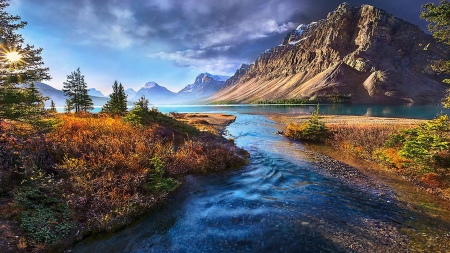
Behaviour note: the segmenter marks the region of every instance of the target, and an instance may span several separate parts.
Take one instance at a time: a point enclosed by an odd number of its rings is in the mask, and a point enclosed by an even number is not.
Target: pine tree
[[[6,119],[30,122],[35,124],[45,112],[44,102],[46,98],[41,95],[39,91],[35,88],[34,83],[43,80],[49,80],[48,68],[43,67],[44,64],[41,56],[42,48],[35,48],[31,45],[25,44],[22,35],[17,33],[17,30],[23,28],[27,23],[18,16],[11,15],[3,10],[10,4],[5,0],[0,0],[0,120]]]
[[[88,90],[86,84],[83,89],[82,87],[80,99],[80,108],[82,112],[87,112],[93,109],[93,102],[89,95],[88,94]],[[84,82],[84,77],[83,80]]]
[[[110,100],[102,107],[102,112],[118,115],[123,115],[126,113],[127,109],[127,96],[124,91],[124,89],[121,83],[119,85],[117,81],[115,81],[112,87],[113,88],[113,92],[110,96]]]
[[[432,33],[433,37],[446,44],[450,46],[450,3],[445,0],[442,0],[438,6],[433,3],[429,3],[422,6],[420,17],[425,20],[429,22],[428,27],[429,31]],[[436,61],[432,66],[433,70],[439,73],[450,74],[450,59],[441,59]],[[450,92],[443,103],[444,107],[450,108]],[[450,85],[450,79],[446,79],[442,81]]]
[[[134,106],[126,116],[125,119],[134,124],[139,125],[143,125],[147,122],[149,121],[151,112],[148,107],[149,101],[144,97],[146,96],[142,96],[137,102],[135,102]]]
[[[66,104],[65,108],[66,112],[70,112],[74,109],[76,113],[82,112],[86,112],[93,109],[93,103],[91,98],[89,97],[86,82],[84,81],[84,77],[81,72],[79,67],[77,70],[68,75],[63,87],[64,95],[68,97],[66,100]]]
[[[69,113],[73,111],[74,109],[74,107],[70,99],[66,99],[65,101],[64,110],[66,113]]]
[[[48,111],[52,113],[57,113],[56,106],[53,100],[51,100],[50,109]]]

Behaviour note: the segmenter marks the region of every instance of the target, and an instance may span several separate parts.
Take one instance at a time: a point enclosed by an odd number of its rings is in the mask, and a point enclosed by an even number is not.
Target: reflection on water
[[[228,127],[228,136],[234,138],[237,145],[251,152],[250,164],[239,170],[200,176],[188,176],[186,182],[170,202],[164,207],[137,224],[115,234],[84,240],[74,248],[74,252],[337,252],[352,251],[403,252],[408,251],[409,240],[398,231],[411,228],[400,225],[411,216],[393,201],[380,195],[377,191],[356,189],[338,180],[314,172],[315,165],[303,151],[305,147],[300,143],[290,141],[276,134],[277,125],[263,116],[255,114],[240,114],[234,111],[238,116],[235,123]]]

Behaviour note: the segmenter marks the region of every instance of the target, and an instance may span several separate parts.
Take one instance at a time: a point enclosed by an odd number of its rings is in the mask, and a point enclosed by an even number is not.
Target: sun
[[[8,62],[12,62],[12,63],[20,61],[22,57],[21,54],[15,51],[11,51],[13,52],[9,52],[5,54],[5,57]]]

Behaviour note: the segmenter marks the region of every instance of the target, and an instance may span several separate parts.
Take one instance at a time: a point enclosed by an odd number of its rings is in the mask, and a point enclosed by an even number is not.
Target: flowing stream
[[[395,198],[395,191],[391,190],[382,191],[368,187],[360,188],[333,177],[320,173],[320,169],[301,143],[291,141],[275,133],[281,127],[262,115],[236,113],[238,119],[227,128],[229,137],[234,138],[236,144],[251,153],[250,163],[242,169],[206,175],[188,176],[185,183],[166,205],[135,224],[115,233],[85,239],[75,246],[72,252],[385,252],[432,251],[445,249],[449,250],[450,226],[448,222],[437,217],[424,218],[422,213],[409,210]]]

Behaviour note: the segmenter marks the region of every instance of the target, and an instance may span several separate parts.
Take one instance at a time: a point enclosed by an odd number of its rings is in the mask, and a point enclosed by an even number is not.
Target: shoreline
[[[246,164],[247,153],[222,136],[225,127],[235,121],[236,117],[232,115],[219,114],[214,116],[203,114],[201,115],[185,115],[191,122],[177,123],[174,119],[161,115],[157,120],[155,124],[147,126],[146,134],[155,134],[154,140],[161,149],[176,145],[176,149],[172,161],[176,162],[163,164],[164,177],[157,173],[159,167],[151,167],[152,171],[156,171],[147,178],[141,179],[143,190],[138,197],[146,202],[139,210],[119,214],[110,219],[103,219],[109,224],[88,224],[83,220],[87,212],[73,208],[70,212],[71,216],[63,221],[74,225],[67,234],[60,240],[49,244],[40,242],[32,238],[32,233],[22,230],[20,220],[20,211],[16,205],[16,198],[12,195],[2,195],[0,199],[0,208],[4,213],[0,218],[1,235],[0,242],[0,247],[5,252],[24,252],[69,250],[82,240],[100,234],[119,230],[131,224],[164,205],[178,187],[171,190],[169,179],[179,185],[185,182],[186,175],[200,173],[213,173],[217,171],[236,169]],[[117,118],[108,118],[107,122],[98,118],[88,119],[67,116],[68,126],[74,122],[78,123],[80,128],[89,126],[96,131],[107,134],[115,130],[104,131],[104,128],[113,125],[117,127],[122,127],[123,122],[119,124]],[[140,140],[141,135],[136,134],[139,129],[128,124],[126,129],[121,128],[126,135],[121,135],[122,139],[113,139],[115,144],[122,144],[124,140]],[[186,171],[177,171],[176,160],[184,161],[190,152],[194,152],[205,165],[198,165],[191,159],[187,161]],[[127,178],[134,176],[140,176],[141,171],[127,169]],[[96,206],[98,215],[102,215],[104,204]],[[87,131],[81,131],[77,128],[72,130],[84,136]],[[211,156],[210,148],[222,155]],[[124,167],[131,168],[125,162],[123,167],[116,168],[115,173]],[[163,183],[166,188],[149,188],[155,185],[159,187]],[[106,210],[104,216],[108,217],[113,211]],[[39,193],[45,198],[44,190],[38,189]],[[172,141],[164,139],[169,134]],[[55,194],[51,196],[55,199],[60,195]],[[123,176],[115,180],[120,183]],[[63,148],[66,143],[59,143]],[[99,196],[99,201],[105,200]],[[69,182],[70,178],[63,178]],[[197,127],[197,131],[191,126]],[[152,164],[148,166],[159,166]],[[122,198],[118,195],[116,199]]]
[[[365,116],[343,115],[320,115],[320,120],[326,124],[331,125],[341,124],[354,125],[395,125],[410,126],[419,124],[424,122],[427,120],[421,119],[400,118],[384,117]],[[268,114],[267,116],[272,120],[279,123],[286,125],[291,122],[296,123],[301,123],[308,120],[312,115],[302,115],[294,116],[290,115],[274,114]]]
[[[393,217],[386,217],[377,225],[385,234],[387,241],[401,242],[396,250],[406,251],[410,248],[408,244],[413,243],[416,249],[424,252],[439,250],[446,252],[450,250],[450,233],[442,233],[442,231],[449,231],[450,217],[450,200],[421,186],[406,176],[392,170],[380,164],[358,157],[330,144],[318,144],[304,143],[306,149],[298,151],[304,153],[313,159],[314,166],[313,170],[321,174],[334,178],[359,192],[360,197],[373,201],[385,203],[396,210],[403,210]],[[334,124],[363,125],[367,126],[385,124],[404,127],[413,126],[426,121],[424,120],[377,118],[361,116],[343,116],[321,115],[321,119],[328,125]],[[296,124],[306,120],[310,116],[298,116],[274,115],[265,116],[276,122],[281,126],[285,126],[294,119]],[[426,228],[429,232],[423,234],[417,233],[415,228]],[[352,242],[341,241],[345,245]],[[347,123],[346,118],[351,118]],[[434,229],[429,230],[430,226]]]
[[[326,174],[340,179],[353,185],[358,185],[363,188],[379,184],[376,188],[381,187],[381,190],[387,186],[396,190],[405,187],[406,189],[400,189],[400,195],[404,194],[404,196],[397,196],[400,201],[419,206],[424,203],[418,203],[428,198],[443,211],[447,213],[446,219],[450,220],[450,201],[448,196],[440,194],[436,189],[427,188],[415,181],[377,162],[364,159],[332,145],[328,144],[319,144],[305,143],[307,150],[303,151],[316,159],[319,166],[322,166]],[[426,121],[418,119],[391,118],[360,116],[330,115],[320,115],[320,120],[324,122],[327,126],[345,124],[349,126],[373,126],[388,125],[401,128],[416,126]],[[267,114],[266,116],[277,123],[281,126],[286,126],[291,122],[299,124],[311,118],[305,115],[295,116],[275,114]],[[408,195],[413,192],[413,197]]]

